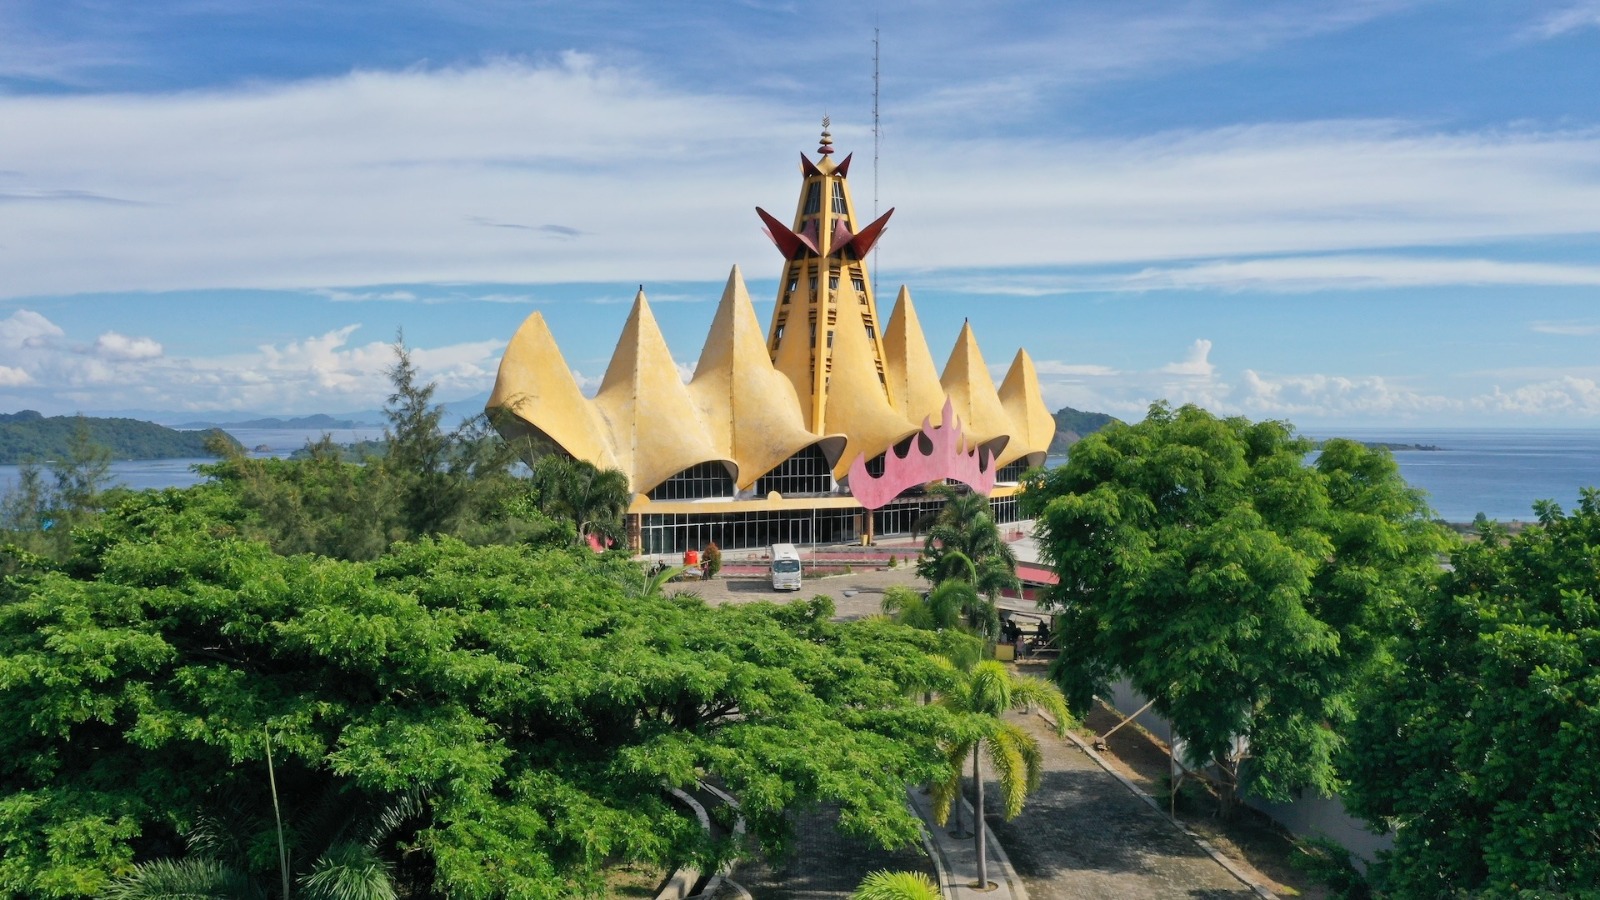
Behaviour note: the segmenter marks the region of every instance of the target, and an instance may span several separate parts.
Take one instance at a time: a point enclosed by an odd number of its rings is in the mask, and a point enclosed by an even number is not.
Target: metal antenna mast
[[[873,105],[872,109],[873,123],[873,202],[873,216],[875,221],[878,215],[879,195],[878,175],[879,171],[879,151],[881,135],[879,108],[880,75],[879,70],[880,55],[879,30],[875,25],[873,43],[874,48],[873,63]],[[875,278],[878,266],[878,247],[873,247],[873,267]]]

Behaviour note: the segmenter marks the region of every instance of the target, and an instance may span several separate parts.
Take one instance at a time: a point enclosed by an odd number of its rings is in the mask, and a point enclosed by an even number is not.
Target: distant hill
[[[1048,452],[1052,455],[1064,454],[1071,445],[1083,437],[1120,420],[1103,413],[1080,411],[1067,406],[1053,413],[1056,424],[1056,433]]]
[[[182,429],[234,428],[312,430],[317,429],[331,430],[376,427],[381,423],[381,419],[369,421],[333,417],[325,414],[315,414],[308,416],[289,418],[279,418],[271,417],[229,422],[199,421],[181,424],[175,427]]]
[[[389,443],[385,440],[363,440],[358,442],[334,444],[339,452],[339,458],[347,462],[362,462],[371,458],[383,457],[387,452]],[[288,458],[294,460],[303,460],[312,458],[313,454],[310,443],[308,445],[292,452]]]
[[[218,434],[236,447],[238,442],[221,431],[179,431],[149,422],[133,419],[65,416],[45,417],[33,410],[24,410],[14,414],[0,414],[0,465],[16,465],[28,460],[43,462],[67,457],[72,437],[81,420],[86,426],[91,440],[110,449],[113,459],[148,459],[214,457],[205,447],[208,436]]]

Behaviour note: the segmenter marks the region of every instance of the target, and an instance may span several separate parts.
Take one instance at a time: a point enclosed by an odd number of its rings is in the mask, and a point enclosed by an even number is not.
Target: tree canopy
[[[908,698],[940,677],[929,657],[939,637],[881,621],[836,625],[826,602],[718,607],[644,592],[639,567],[613,555],[511,546],[472,547],[450,537],[399,543],[370,563],[280,554],[247,537],[215,486],[135,495],[78,532],[73,557],[58,565],[10,549],[12,574],[0,591],[0,889],[22,896],[78,898],[187,859],[199,869],[277,889],[278,861],[266,756],[269,740],[297,892],[332,872],[362,871],[373,858],[400,892],[468,897],[597,895],[600,869],[610,860],[714,863],[728,853],[664,800],[660,789],[715,777],[738,796],[755,846],[780,850],[787,838],[785,811],[821,802],[839,805],[845,830],[893,846],[916,840],[919,825],[904,803],[903,786],[947,775],[937,744],[949,715]]]
[[[1538,505],[1539,524],[1510,539],[1494,525],[1482,526],[1479,539],[1456,550],[1448,576],[1404,622],[1393,666],[1373,682],[1351,731],[1344,765],[1350,781],[1344,797],[1352,810],[1396,831],[1395,848],[1376,870],[1378,882],[1397,896],[1516,896],[1518,891],[1569,892],[1573,896],[1595,896],[1600,880],[1600,751],[1600,559],[1600,494],[1587,488],[1571,516],[1550,502]]]
[[[1048,598],[1058,615],[1061,656],[1053,672],[1077,710],[1084,710],[1096,690],[1115,677],[1126,677],[1188,741],[1192,761],[1217,764],[1226,790],[1243,786],[1275,799],[1306,785],[1330,792],[1338,786],[1333,757],[1353,712],[1351,693],[1383,658],[1397,618],[1434,575],[1447,535],[1429,519],[1423,498],[1403,482],[1389,453],[1346,441],[1329,441],[1313,466],[1305,463],[1310,444],[1284,423],[1215,417],[1197,407],[1156,404],[1141,424],[1112,424],[1075,445],[1067,464],[1035,478],[1023,493],[1024,510],[1037,518],[1041,552],[1061,576]]]

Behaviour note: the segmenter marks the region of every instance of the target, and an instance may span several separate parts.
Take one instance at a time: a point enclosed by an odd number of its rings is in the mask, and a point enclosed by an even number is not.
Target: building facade
[[[629,541],[638,552],[676,553],[714,541],[725,549],[851,541],[910,532],[918,518],[939,505],[924,494],[929,482],[959,482],[990,497],[998,522],[1015,521],[1017,481],[1025,467],[1042,464],[1055,427],[1027,352],[1018,350],[999,388],[994,385],[970,325],[965,323],[942,372],[936,369],[908,289],[902,286],[886,325],[880,319],[866,258],[895,210],[861,227],[847,181],[850,157],[835,163],[830,135],[824,129],[816,163],[801,153],[801,189],[791,226],[758,208],[757,213],[785,262],[771,320],[762,330],[738,267],[731,271],[692,378],[682,381],[642,288],[634,302],[601,385],[593,398],[583,396],[540,313],[530,314],[508,344],[488,406],[507,438],[530,438],[540,452],[560,453],[625,472],[634,496],[628,512]]]

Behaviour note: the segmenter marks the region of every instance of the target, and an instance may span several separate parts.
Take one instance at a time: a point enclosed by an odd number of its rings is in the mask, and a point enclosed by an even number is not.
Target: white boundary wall
[[[1303,794],[1300,799],[1287,803],[1277,803],[1251,798],[1244,800],[1247,804],[1265,813],[1294,835],[1301,837],[1323,837],[1336,842],[1364,861],[1373,862],[1378,851],[1391,849],[1394,843],[1390,834],[1376,834],[1367,829],[1364,821],[1350,814],[1339,799]],[[1128,681],[1122,680],[1111,685],[1110,697],[1101,697],[1125,717],[1144,706],[1149,700],[1134,689]],[[1145,730],[1170,746],[1172,742],[1172,729],[1170,723],[1151,709],[1135,717],[1134,721]]]

